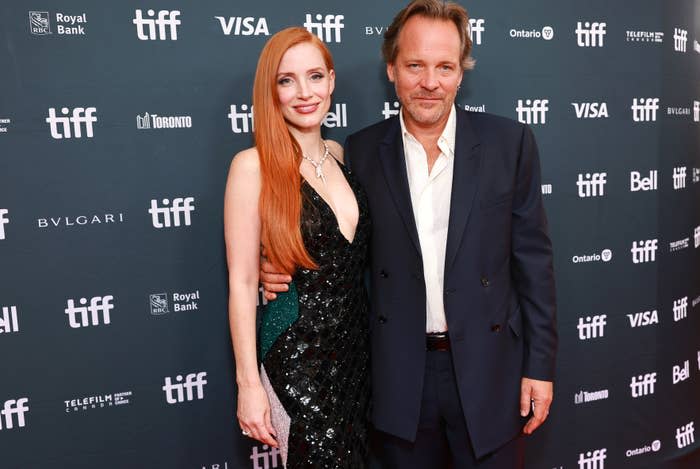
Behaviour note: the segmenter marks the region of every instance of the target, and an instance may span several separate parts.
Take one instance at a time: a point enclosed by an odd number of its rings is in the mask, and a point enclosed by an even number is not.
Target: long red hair
[[[301,150],[299,144],[289,131],[280,108],[277,87],[277,74],[280,62],[287,50],[296,45],[309,42],[319,48],[328,71],[333,69],[332,56],[323,42],[305,29],[300,27],[291,27],[278,32],[270,38],[262,50],[257,66],[253,89],[255,140],[260,162],[262,185],[259,204],[261,221],[261,241],[266,250],[268,259],[286,272],[293,273],[297,267],[318,268],[306,250],[301,236],[300,219],[302,206],[300,165],[301,161]]]

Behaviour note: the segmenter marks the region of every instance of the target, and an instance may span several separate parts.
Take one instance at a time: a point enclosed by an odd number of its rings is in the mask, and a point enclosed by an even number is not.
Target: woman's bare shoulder
[[[344,163],[344,153],[342,145],[337,142],[333,140],[327,139],[325,141],[328,146],[330,152],[339,162]]]

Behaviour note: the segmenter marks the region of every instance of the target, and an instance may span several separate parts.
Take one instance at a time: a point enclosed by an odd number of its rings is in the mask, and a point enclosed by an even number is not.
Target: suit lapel
[[[445,263],[445,277],[449,271],[454,261],[462,239],[472,207],[478,183],[478,174],[480,166],[479,147],[478,138],[470,123],[468,113],[458,110],[455,143],[455,155],[447,241]]]
[[[390,125],[389,130],[380,144],[379,153],[382,167],[389,191],[411,240],[420,256],[421,251],[412,207],[409,186],[399,120],[396,116]]]

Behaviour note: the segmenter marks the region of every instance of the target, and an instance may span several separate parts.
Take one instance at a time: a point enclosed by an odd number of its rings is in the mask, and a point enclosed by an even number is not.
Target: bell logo
[[[0,333],[11,333],[19,331],[17,316],[17,310],[16,306],[2,306],[2,315],[0,315]]]
[[[328,42],[332,42],[341,43],[341,31],[344,27],[342,20],[344,19],[344,15],[335,15],[329,14],[325,15],[319,14],[315,15],[315,21],[312,20],[312,14],[307,13],[305,17],[306,19],[303,25],[303,27],[313,34],[317,35],[321,41]]]
[[[658,170],[651,170],[648,177],[642,177],[640,172],[634,171],[630,172],[630,192],[645,191],[652,191],[658,189]]]
[[[347,109],[347,104],[343,103],[337,103],[332,110],[330,110],[325,116],[322,122],[322,125],[328,128],[343,128],[348,126]]]
[[[50,130],[52,138],[57,139],[82,138],[82,128],[81,124],[85,123],[86,138],[93,138],[93,123],[97,122],[97,117],[93,114],[97,111],[95,107],[91,107],[85,108],[81,107],[77,107],[72,110],[72,117],[67,117],[71,111],[66,107],[61,108],[62,117],[56,117],[56,108],[49,108],[49,115],[45,120],[50,126]],[[71,122],[73,131],[71,134]]]
[[[687,48],[687,39],[688,31],[680,28],[674,28],[674,33],[673,37],[674,41],[674,51],[681,52],[685,53]]]
[[[159,229],[164,228],[177,227],[181,226],[181,219],[180,214],[183,214],[184,222],[185,226],[191,226],[191,212],[195,211],[195,207],[192,203],[196,200],[192,197],[187,197],[183,198],[176,198],[172,200],[172,207],[169,199],[162,199],[163,207],[159,207],[156,199],[151,199],[151,206],[148,211],[151,214],[153,227]]]
[[[0,209],[0,240],[4,240],[6,235],[5,234],[5,227],[4,225],[9,223],[9,219],[7,216],[9,212],[8,209]]]
[[[267,23],[266,18],[262,17],[257,19],[253,17],[232,17],[226,18],[221,16],[217,16],[214,18],[218,20],[225,35],[247,36],[270,35]]]
[[[482,45],[482,34],[485,30],[484,24],[486,20],[480,19],[470,18],[468,30],[470,38],[473,43],[477,45]]]
[[[674,385],[682,381],[687,380],[690,376],[690,361],[685,359],[683,366],[678,365],[674,365],[672,369],[672,377]]]
[[[179,10],[159,10],[156,19],[155,17],[156,12],[152,9],[147,10],[148,18],[144,18],[141,9],[135,9],[135,17],[132,22],[136,27],[137,36],[139,40],[168,40],[168,32],[171,40],[177,40],[177,27],[182,22],[177,18],[180,14]]]
[[[523,99],[519,99],[516,109],[518,117],[518,121],[522,123],[533,124],[546,124],[546,113],[549,109],[547,105],[550,101],[547,99],[533,99],[535,100],[526,99],[523,104]]]
[[[692,421],[685,425],[680,427],[676,429],[676,435],[677,447],[680,449],[685,447],[695,442],[694,431],[694,422]]]
[[[653,122],[657,120],[657,111],[659,108],[659,98],[634,98],[631,108],[633,116],[633,120],[636,122]]]
[[[29,407],[28,405],[29,399],[25,397],[25,398],[6,400],[1,411],[0,409],[0,430],[4,429],[9,430],[15,427],[13,416],[17,415],[17,427],[25,427],[26,423],[25,418],[25,414],[29,412]]]
[[[655,390],[655,384],[657,380],[657,373],[656,372],[632,377],[630,385],[631,393],[632,398],[636,398],[652,394],[654,394]]]
[[[175,383],[173,383],[171,377],[166,377],[164,386],[162,388],[165,393],[167,404],[173,404],[189,401],[195,400],[194,391],[196,387],[196,399],[200,400],[204,398],[204,387],[207,383],[206,379],[207,373],[205,372],[187,374],[183,381],[183,376],[178,374],[175,378]]]
[[[650,240],[646,240],[634,241],[631,250],[633,263],[637,264],[640,263],[655,262],[655,254],[658,248],[658,239],[652,239]]]
[[[580,453],[578,462],[579,466],[579,469],[604,469],[604,462],[606,458],[606,453],[607,449],[603,448],[604,449],[598,449],[593,451],[589,451],[585,453]]]
[[[606,322],[607,315],[603,314],[604,315],[596,315],[592,317],[589,316],[584,319],[583,317],[580,318],[577,326],[578,332],[578,336],[580,340],[585,340],[593,338],[604,337],[604,329]]]
[[[575,32],[577,39],[577,43],[578,47],[603,47],[604,37],[606,34],[606,23],[602,22],[585,22],[583,23],[579,21]]]
[[[69,324],[71,328],[79,328],[89,326],[96,326],[100,325],[100,318],[99,313],[102,313],[102,322],[105,324],[111,324],[110,314],[110,310],[115,309],[112,300],[115,298],[111,295],[101,296],[91,298],[89,306],[87,306],[87,298],[80,298],[79,303],[82,306],[76,306],[73,299],[67,300],[67,307],[64,314],[68,315]],[[76,318],[80,315],[80,321]]]

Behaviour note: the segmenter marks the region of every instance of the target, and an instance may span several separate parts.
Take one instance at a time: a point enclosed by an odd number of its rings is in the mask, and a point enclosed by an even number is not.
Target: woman
[[[285,467],[363,468],[367,448],[366,420],[369,396],[368,363],[367,298],[362,281],[370,227],[365,194],[342,163],[342,147],[335,142],[321,139],[321,123],[329,109],[335,80],[332,58],[322,41],[302,28],[288,28],[271,37],[260,55],[254,84],[255,146],[234,156],[227,181],[224,216],[230,291],[229,312],[238,387],[238,418],[243,434],[280,449]],[[261,244],[269,260],[293,275],[289,290],[267,305],[260,328],[259,355],[256,355],[256,307]]]

